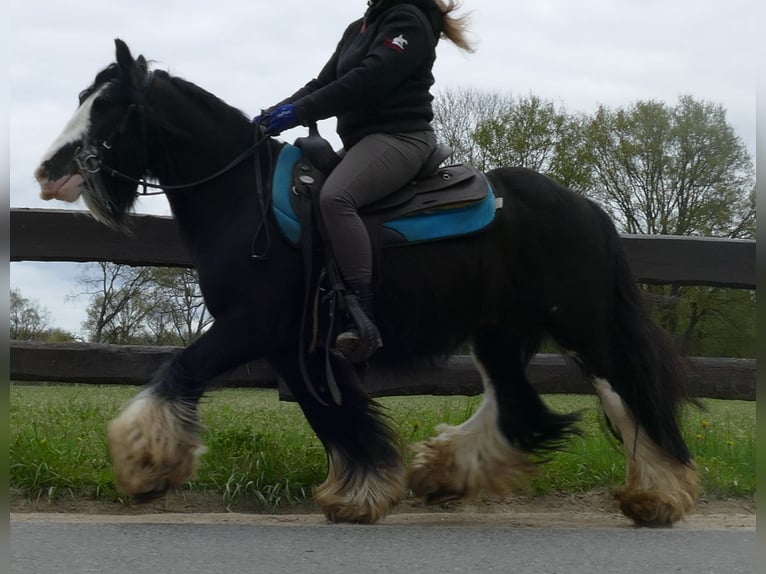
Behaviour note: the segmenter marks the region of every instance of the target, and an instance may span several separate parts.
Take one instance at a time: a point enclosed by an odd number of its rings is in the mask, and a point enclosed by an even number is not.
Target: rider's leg
[[[366,227],[358,215],[357,210],[382,198],[410,182],[420,169],[435,145],[435,134],[431,131],[400,134],[370,134],[346,151],[342,160],[326,180],[320,195],[320,207],[326,230],[338,265],[349,292],[355,296],[366,315],[372,320],[373,302],[372,277],[372,251]],[[359,341],[359,333],[353,323],[341,333],[336,344],[344,354],[352,349]]]

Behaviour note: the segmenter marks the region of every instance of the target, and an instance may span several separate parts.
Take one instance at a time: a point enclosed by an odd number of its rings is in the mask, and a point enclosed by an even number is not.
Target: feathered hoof
[[[472,494],[467,491],[468,484],[458,469],[453,450],[448,441],[434,438],[412,445],[412,449],[416,454],[411,464],[408,481],[413,494],[427,504],[435,504],[464,499]]]
[[[319,496],[315,498],[320,505],[325,516],[328,521],[334,523],[373,524],[385,518],[401,499],[401,495],[394,499],[371,500],[358,503],[351,496],[348,500],[341,496]]]
[[[316,489],[314,498],[322,509],[328,521],[336,523],[344,522],[349,523],[372,524],[382,519],[400,502],[404,494],[405,470],[400,464],[385,468],[377,468],[374,472],[355,469],[349,466],[345,468],[330,455],[329,471],[326,481]]]
[[[536,466],[529,460],[528,455],[512,447],[500,436],[488,434],[480,435],[464,431],[458,427],[440,425],[437,429],[439,435],[411,447],[416,454],[410,466],[409,485],[414,494],[427,504],[438,504],[452,501],[473,499],[483,494],[501,496],[507,494],[514,485],[524,483],[536,470]]]
[[[630,489],[626,487],[621,487],[615,490],[614,495],[621,512],[638,526],[645,527],[669,527],[682,519],[693,511],[699,492],[699,487],[696,483],[690,485],[688,490],[672,492],[662,492]]]
[[[636,457],[635,461],[629,461],[628,479],[625,485],[615,490],[614,495],[621,511],[638,526],[649,527],[669,527],[692,512],[701,491],[696,465],[692,462],[684,464],[654,452],[658,450],[652,442],[642,446],[642,453],[652,453],[653,456]]]
[[[107,432],[116,485],[122,492],[133,497],[135,502],[141,503],[153,501],[170,489],[178,488],[195,475],[200,456],[206,449],[200,442],[196,414],[183,405],[158,398],[149,391],[143,391],[108,425]]]

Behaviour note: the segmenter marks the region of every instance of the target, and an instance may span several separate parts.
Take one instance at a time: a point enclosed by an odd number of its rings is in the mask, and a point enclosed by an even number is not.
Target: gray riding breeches
[[[404,186],[414,178],[435,146],[436,140],[433,130],[394,134],[372,134],[365,137],[347,151],[339,164],[328,177],[320,193],[320,210],[331,242],[335,257],[345,281],[354,285],[369,284],[372,279],[372,250],[366,227],[359,216],[357,210],[386,196]]]

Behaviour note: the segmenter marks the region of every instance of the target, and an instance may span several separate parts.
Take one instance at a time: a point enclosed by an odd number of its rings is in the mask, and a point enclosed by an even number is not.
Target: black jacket
[[[346,148],[351,147],[363,137],[372,133],[397,133],[430,130],[433,117],[431,87],[434,82],[432,70],[435,59],[435,48],[441,33],[441,13],[433,0],[379,0],[368,9],[363,18],[352,23],[345,31],[334,53],[317,77],[281,103],[294,103],[299,121],[305,124],[333,116],[337,116],[337,131]]]

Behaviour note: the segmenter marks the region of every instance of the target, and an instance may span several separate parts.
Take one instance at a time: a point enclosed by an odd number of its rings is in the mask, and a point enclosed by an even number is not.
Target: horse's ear
[[[135,87],[140,86],[147,71],[147,63],[145,58],[141,55],[134,59],[126,43],[119,39],[115,39],[116,53],[117,63],[123,74],[130,84]]]
[[[121,69],[124,71],[130,70],[134,64],[134,60],[126,43],[120,39],[115,39],[116,55],[116,60]]]
[[[139,55],[136,60],[135,80],[143,80],[148,71],[148,65],[146,60],[143,55]]]

